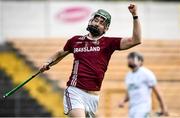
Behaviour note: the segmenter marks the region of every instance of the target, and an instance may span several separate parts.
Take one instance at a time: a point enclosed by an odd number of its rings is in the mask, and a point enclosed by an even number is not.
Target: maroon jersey
[[[74,56],[74,62],[72,72],[68,82],[67,81],[67,86],[75,86],[81,89],[87,90],[90,91],[99,91],[101,87],[102,81],[104,77],[105,72],[106,72],[109,61],[111,57],[111,56],[115,50],[120,50],[120,44],[121,38],[107,37],[102,37],[96,41],[94,40],[89,39],[87,36],[74,36],[74,37],[68,40],[64,48],[64,51],[70,51]]]

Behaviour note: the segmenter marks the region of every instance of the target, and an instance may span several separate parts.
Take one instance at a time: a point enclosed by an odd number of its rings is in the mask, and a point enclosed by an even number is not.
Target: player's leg
[[[64,113],[70,117],[85,117],[85,108],[83,102],[83,101],[80,94],[76,89],[72,87],[69,87],[65,90],[64,95],[64,102],[63,100],[64,104]]]
[[[83,98],[85,104],[85,108],[86,112],[85,110],[86,116],[88,118],[95,118],[96,117],[96,113],[98,108],[99,99],[99,95],[95,95],[88,93],[84,93],[84,97]]]
[[[77,118],[85,118],[85,110],[84,109],[76,108],[74,109],[73,109],[69,112],[68,116],[72,118],[74,117]]]
[[[129,108],[128,114],[128,118],[134,118],[135,112],[132,108]]]
[[[134,114],[134,118],[149,118],[149,112],[137,112]]]

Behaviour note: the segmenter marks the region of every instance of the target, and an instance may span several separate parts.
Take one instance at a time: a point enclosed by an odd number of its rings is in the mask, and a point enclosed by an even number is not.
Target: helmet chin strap
[[[107,29],[101,33],[100,31],[98,31],[99,29],[92,25],[92,22],[94,20],[95,16],[93,18],[90,19],[88,24],[88,27],[85,29],[91,33],[92,37],[96,37],[98,38],[101,37],[103,34],[105,34],[105,32],[108,29],[108,25],[106,23],[104,27]],[[104,22],[105,22],[106,18],[103,17],[105,19]],[[98,34],[98,32],[100,33]],[[100,16],[101,17],[101,16]],[[96,33],[97,33],[97,34]]]

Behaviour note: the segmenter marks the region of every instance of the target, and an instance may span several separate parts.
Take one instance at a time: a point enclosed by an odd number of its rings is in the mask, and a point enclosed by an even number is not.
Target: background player
[[[157,85],[157,81],[155,76],[152,71],[144,67],[142,67],[143,63],[143,56],[139,53],[135,52],[131,52],[128,56],[128,67],[133,71],[128,73],[125,79],[125,81],[127,88],[126,96],[124,98],[119,104],[119,107],[124,107],[124,104],[129,101],[129,118],[147,118],[150,113],[151,109],[151,95],[152,97],[151,90],[152,92],[152,89],[155,94],[160,105],[161,111],[159,115],[163,115],[168,116],[168,113],[161,95],[158,89]]]
[[[49,63],[54,62],[49,66],[52,66],[56,64],[67,55],[70,53],[73,53],[74,59],[73,69],[67,85],[68,86],[64,94],[64,108],[65,114],[67,114],[71,117],[94,117],[98,106],[99,93],[104,75],[107,69],[108,64],[112,54],[116,50],[123,50],[128,49],[132,47],[141,43],[141,30],[137,12],[137,8],[135,4],[130,4],[128,8],[133,17],[133,30],[132,37],[127,38],[115,37],[104,37],[103,34],[108,30],[111,20],[111,15],[106,11],[101,9],[94,13],[93,17],[90,20],[87,29],[89,32],[89,34],[82,36],[75,36],[67,41],[66,45],[64,46],[64,50],[58,52],[53,56],[49,60],[46,64],[44,64],[40,70],[43,71],[47,70],[51,67],[48,66]]]

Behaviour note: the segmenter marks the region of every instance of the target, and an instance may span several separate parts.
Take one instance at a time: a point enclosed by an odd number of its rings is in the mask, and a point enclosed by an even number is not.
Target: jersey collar
[[[102,38],[103,36],[103,35],[97,38],[93,38],[89,37],[88,33],[87,35],[84,36],[88,38],[86,39],[92,40],[96,40],[96,41]]]

